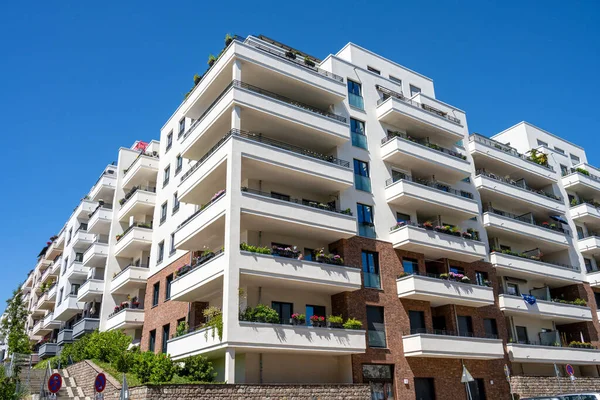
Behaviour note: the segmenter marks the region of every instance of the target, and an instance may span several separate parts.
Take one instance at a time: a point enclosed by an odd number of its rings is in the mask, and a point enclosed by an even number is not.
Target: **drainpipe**
[[[259,383],[262,384],[263,384],[263,353],[259,353]]]
[[[258,287],[258,304],[261,304],[262,296],[262,287]]]

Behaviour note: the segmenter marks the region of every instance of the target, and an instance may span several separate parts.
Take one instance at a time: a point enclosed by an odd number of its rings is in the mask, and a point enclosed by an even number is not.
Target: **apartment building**
[[[117,163],[108,167],[56,237],[44,249],[23,287],[32,315],[27,327],[41,358],[56,354],[61,346],[94,329],[121,329],[145,350],[168,353],[175,359],[202,353],[214,363],[219,379],[232,383],[370,383],[376,398],[449,399],[467,395],[460,381],[465,367],[475,379],[469,386],[474,399],[509,397],[504,367],[508,365],[517,383],[532,382],[570,363],[578,377],[599,377],[598,318],[595,293],[600,291],[600,242],[597,236],[600,172],[588,165],[584,149],[529,124],[520,123],[490,138],[469,132],[465,112],[436,98],[433,80],[352,43],[322,60],[262,36],[234,37],[160,130],[160,141],[140,142],[119,150]],[[309,319],[333,315],[361,320],[363,329],[343,329],[338,323],[315,327]],[[247,312],[262,303],[277,311],[279,323],[260,323]],[[208,325],[204,310],[221,310],[222,330]],[[293,318],[304,313],[305,322]]]

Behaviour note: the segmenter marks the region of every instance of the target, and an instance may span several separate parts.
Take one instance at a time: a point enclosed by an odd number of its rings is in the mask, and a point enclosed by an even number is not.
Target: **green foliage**
[[[209,327],[212,333],[212,338],[214,339],[216,331],[220,340],[222,340],[223,325],[222,314],[221,310],[216,307],[209,307],[202,312],[207,321],[205,326]],[[205,339],[208,339],[208,329],[205,333]]]
[[[129,373],[135,361],[136,353],[128,351],[124,351],[116,356],[114,360],[114,366],[118,372],[125,373]]]
[[[0,334],[4,337],[7,344],[9,354],[31,354],[31,348],[30,341],[25,329],[25,323],[28,319],[29,313],[23,300],[23,294],[20,287],[13,291],[13,295],[11,299],[7,300],[7,306],[4,313],[5,317],[0,325]]]
[[[181,321],[178,325],[176,329],[175,337],[183,336],[184,335],[188,333],[189,327],[188,323],[185,321]]]
[[[207,62],[209,66],[212,66],[217,59],[214,55],[210,54],[208,58],[208,61]]]
[[[362,322],[354,318],[349,318],[343,325],[344,328],[347,329],[358,330],[362,328]]]
[[[121,382],[123,374],[117,370],[113,364],[103,362],[99,360],[92,360],[97,366],[101,368],[109,375],[110,375],[118,381]],[[142,385],[141,381],[137,377],[136,375],[131,372],[125,373],[128,383],[130,387],[138,386]]]
[[[263,247],[248,245],[248,244],[244,242],[240,244],[240,250],[262,254],[271,254],[271,248],[267,247]]]
[[[87,346],[88,358],[97,359],[102,361],[109,362],[118,358],[118,356],[126,352],[131,342],[131,337],[117,330],[102,332],[96,331],[89,335]],[[75,342],[77,345],[79,342]]]
[[[340,316],[330,315],[328,318],[329,323],[334,324],[343,324],[343,320],[342,316]]]
[[[260,304],[253,308],[249,306],[242,315],[242,319],[246,321],[252,322],[273,323],[279,323],[280,319],[279,314],[273,309],[266,305]]]
[[[211,362],[209,362],[207,358],[201,355],[198,355],[190,357],[183,360],[183,366],[179,372],[180,376],[188,378],[190,381],[199,382],[213,382],[216,377],[216,373]]]
[[[135,358],[135,360],[131,370],[141,383],[146,383],[150,381],[151,375],[153,370],[155,354],[150,351],[139,353]]]
[[[0,399],[5,400],[18,400],[25,399],[25,392],[21,389],[17,390],[17,380],[9,377],[5,377],[5,368],[0,364]]]
[[[588,176],[590,175],[589,171],[586,170],[582,168],[577,167],[579,168],[574,169],[578,172],[584,175]]]
[[[163,353],[158,354],[154,355],[154,359],[152,363],[152,367],[150,377],[150,383],[163,383],[170,382],[174,376],[175,370],[175,366],[169,356]]]

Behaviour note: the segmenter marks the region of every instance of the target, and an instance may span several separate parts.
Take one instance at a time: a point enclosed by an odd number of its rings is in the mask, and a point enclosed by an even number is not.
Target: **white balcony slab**
[[[192,251],[203,247],[213,248],[222,245],[225,231],[225,217],[226,207],[228,202],[227,195],[222,196],[201,210],[196,211],[192,216],[181,224],[175,232],[175,248],[183,250],[188,250]]]
[[[64,245],[64,240],[63,240],[61,245],[59,245],[58,240],[58,238],[51,243],[46,252],[44,256],[45,258],[46,259],[52,261],[57,257],[62,254],[62,252]]]
[[[87,278],[90,267],[84,266],[82,262],[73,261],[68,267],[65,273],[67,279],[72,280],[79,280],[83,281]]]
[[[432,259],[443,258],[453,259],[459,261],[472,262],[486,258],[486,252],[485,245],[481,242],[462,238],[414,226],[407,225],[390,232],[390,239],[394,248],[426,254]]]
[[[145,288],[149,273],[149,268],[143,267],[129,266],[113,277],[110,286],[110,290],[112,294],[129,294],[136,289],[141,288]]]
[[[85,220],[87,219],[89,214],[90,214],[95,210],[98,205],[97,201],[93,201],[88,199],[82,199],[80,203],[76,208],[74,212],[74,216],[76,216],[76,218]]]
[[[106,330],[123,329],[133,329],[142,327],[144,322],[144,309],[134,309],[128,308],[122,310],[115,314],[110,316],[109,317],[106,323]]]
[[[540,279],[552,282],[569,284],[568,283],[574,284],[582,281],[582,276],[580,271],[576,269],[543,262],[521,257],[495,252],[490,253],[490,261],[497,270],[507,275],[523,279]]]
[[[71,295],[67,295],[59,305],[58,300],[54,312],[54,319],[63,322],[68,320],[77,314],[81,313],[84,308],[84,302],[77,302],[77,296]]]
[[[574,221],[592,226],[597,225],[595,226],[600,226],[600,210],[596,207],[590,204],[586,203],[582,203],[576,206],[572,206],[569,210],[569,214]]]
[[[478,338],[457,336],[426,334],[411,334],[413,335],[403,336],[404,357],[415,357],[475,359],[487,360],[504,358],[504,351],[502,340],[498,339]]]
[[[591,286],[596,288],[600,287],[600,271],[595,271],[591,272],[587,272],[585,277],[585,281],[587,281],[590,285]]]
[[[95,267],[105,267],[109,251],[109,247],[108,243],[103,243],[96,241],[84,252],[82,263],[84,266],[92,268]]]
[[[149,191],[141,189],[139,189],[121,206],[119,206],[118,215],[118,220],[123,222],[128,221],[131,216],[152,214],[156,203],[156,192]]]
[[[126,166],[127,172],[124,171],[122,184],[123,188],[130,188],[134,186],[142,185],[148,182],[156,182],[159,165],[159,158],[145,155],[139,155],[128,168]]]
[[[588,365],[595,365],[600,364],[600,350],[594,349],[586,349],[565,347],[543,346],[535,346],[523,344],[509,343],[505,346],[511,362],[550,364],[554,363],[559,364]]]
[[[137,226],[131,228],[119,239],[115,245],[115,257],[133,258],[137,254],[145,250],[150,250],[152,242],[152,228],[138,227]]]
[[[49,312],[44,318],[43,320],[43,324],[42,328],[49,331],[60,328],[60,321],[55,320],[54,318],[54,314],[53,312]]]
[[[171,286],[171,299],[174,301],[192,302],[197,301],[208,300],[217,293],[222,292],[223,288],[223,276],[227,263],[227,259],[223,253],[216,256],[210,260],[172,281]]]
[[[600,237],[596,236],[589,236],[584,238],[577,241],[577,245],[580,251],[583,255],[590,256],[596,256],[600,254]]]
[[[573,305],[541,300],[537,299],[535,304],[531,305],[526,302],[520,297],[502,294],[498,296],[499,308],[507,315],[525,315],[529,317],[552,320],[561,323],[569,323],[583,321],[592,321],[592,316],[591,309],[587,307]]]
[[[566,233],[550,229],[508,217],[489,212],[483,213],[483,224],[486,228],[488,232],[509,237],[516,241],[522,240],[529,241],[534,241],[545,244],[546,248],[558,250],[569,247],[569,242]],[[545,248],[539,247],[543,251]]]
[[[574,172],[562,177],[562,184],[565,189],[575,192],[584,198],[595,198],[600,196],[600,180],[594,178],[590,176],[578,172]],[[583,169],[593,172],[592,168],[582,166]]]
[[[110,227],[112,220],[113,216],[113,212],[112,208],[99,207],[90,218],[88,222],[88,226],[87,231],[90,233],[95,234],[108,235],[110,231]]]
[[[102,175],[94,186],[90,191],[88,195],[91,200],[95,201],[102,200],[106,202],[112,202],[114,191],[116,187],[117,183],[117,177],[116,170],[110,170],[115,172],[113,173],[106,173]]]
[[[413,209],[418,212],[427,212],[433,215],[442,215],[455,217],[462,220],[471,218],[479,214],[479,205],[476,201],[467,197],[458,194],[448,192],[432,187],[407,180],[401,179],[389,185],[385,188],[386,201],[390,204],[403,207],[407,209]]]
[[[393,137],[381,145],[381,156],[384,161],[407,170],[419,170],[428,171],[438,179],[442,181],[455,182],[470,176],[471,172],[471,166],[469,161],[457,157],[431,148],[400,137]]]
[[[87,249],[94,241],[96,237],[96,235],[80,228],[73,236],[72,241],[72,245],[74,249],[83,250]]]
[[[424,276],[410,275],[397,279],[397,289],[399,298],[419,300],[430,302],[432,307],[437,307],[442,305],[453,304],[474,307],[480,307],[494,304],[494,294],[492,288],[466,283],[457,282]]]
[[[77,300],[80,302],[90,302],[94,300],[100,300],[103,294],[104,285],[104,281],[100,279],[88,279],[85,283],[81,285],[78,291]]]

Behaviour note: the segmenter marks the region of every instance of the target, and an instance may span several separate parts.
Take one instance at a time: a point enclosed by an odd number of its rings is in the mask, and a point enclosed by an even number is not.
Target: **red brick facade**
[[[433,378],[437,400],[449,400],[466,399],[465,387],[460,382],[463,362],[474,378],[484,379],[486,396],[490,399],[500,399],[509,398],[509,387],[503,372],[503,366],[509,359],[489,360],[469,360],[432,358],[404,357],[402,339],[403,334],[410,334],[410,325],[408,311],[424,311],[426,326],[430,330],[433,326],[432,317],[445,315],[447,323],[447,330],[457,331],[455,315],[472,317],[474,334],[481,337],[484,333],[483,318],[491,318],[496,320],[499,335],[506,343],[507,337],[507,330],[504,316],[497,305],[477,308],[449,305],[432,308],[429,302],[413,300],[400,300],[397,294],[396,279],[403,272],[402,258],[406,257],[418,260],[419,272],[425,272],[426,264],[423,254],[395,250],[390,243],[357,237],[332,243],[329,247],[331,251],[337,251],[344,259],[346,265],[360,268],[362,263],[362,250],[378,252],[381,283],[381,290],[365,288],[354,292],[341,293],[332,297],[333,313],[357,318],[367,325],[366,305],[384,306],[384,314],[387,348],[368,348],[365,354],[353,355],[353,380],[358,383],[363,382],[362,364],[394,364],[394,385],[397,399],[415,399],[414,378]],[[486,272],[497,296],[498,291],[498,282],[493,267],[486,262],[466,263],[450,261],[450,265],[463,268],[471,280],[475,281],[475,271]],[[407,378],[408,384],[404,383]]]

